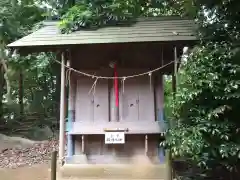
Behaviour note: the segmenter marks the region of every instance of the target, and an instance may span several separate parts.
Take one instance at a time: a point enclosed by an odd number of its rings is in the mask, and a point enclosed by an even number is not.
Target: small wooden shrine
[[[20,50],[20,53],[51,51],[58,53],[60,58],[56,60],[61,66],[61,94],[59,148],[59,159],[64,162],[62,174],[66,176],[77,176],[83,178],[125,178],[154,179],[165,178],[166,174],[165,163],[165,153],[163,148],[158,145],[164,137],[162,135],[166,129],[164,114],[164,74],[174,74],[179,64],[184,46],[191,46],[196,40],[194,33],[195,26],[194,21],[177,17],[163,18],[149,18],[139,19],[134,25],[101,28],[97,30],[79,31],[68,34],[61,34],[56,22],[45,22],[43,27],[37,31],[7,46]],[[67,138],[65,138],[65,129]]]

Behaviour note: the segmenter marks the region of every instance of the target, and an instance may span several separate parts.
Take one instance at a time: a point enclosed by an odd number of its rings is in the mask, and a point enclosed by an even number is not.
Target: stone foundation
[[[85,164],[66,164],[62,167],[60,169],[60,173],[61,177],[66,178],[68,177],[82,179],[97,179],[95,178],[102,179],[166,179],[167,170],[166,165],[148,165],[142,164],[138,163],[140,164],[129,165],[119,164],[101,164],[95,165]]]

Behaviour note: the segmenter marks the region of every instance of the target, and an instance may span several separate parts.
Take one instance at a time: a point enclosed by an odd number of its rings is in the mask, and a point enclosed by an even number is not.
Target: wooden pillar
[[[166,161],[167,165],[167,180],[172,180],[173,179],[172,164],[172,160],[171,151],[169,150],[166,151],[166,155],[167,163]]]
[[[86,153],[85,152],[85,144],[84,135],[82,135],[82,144],[81,142],[82,146],[81,145],[82,148],[82,154]]]
[[[66,98],[65,83],[65,56],[64,52],[62,52],[61,57],[61,84],[60,101],[60,121],[59,138],[59,160],[61,164],[62,164],[65,152],[65,118],[66,114],[65,109]]]
[[[24,97],[24,86],[23,88],[24,84],[23,77],[23,71],[21,67],[19,70],[19,105],[20,109],[19,113],[20,111],[20,117],[19,115],[20,119],[19,118],[20,122],[23,121],[24,117],[24,105],[23,101]]]
[[[57,170],[57,151],[53,151],[52,153],[51,166],[51,180],[56,180],[56,178],[57,172],[56,174]]]
[[[159,99],[158,97],[159,104],[158,121],[160,121],[161,127],[161,131],[164,132],[166,131],[166,123],[164,119],[164,77],[161,73],[160,76],[158,80],[159,82]]]
[[[176,83],[177,85],[177,65],[178,61],[177,56],[177,47],[174,47],[174,66],[172,76],[172,84],[173,98],[175,101],[175,97],[177,88]],[[174,176],[174,169],[172,167],[172,155],[171,150],[168,150],[167,153],[167,157],[168,171],[168,175],[167,180],[172,180]],[[169,122],[169,128],[170,128],[174,126],[173,122]]]
[[[167,124],[164,118],[164,77],[161,73],[160,79],[159,77],[159,82],[160,86],[159,91],[160,97],[158,101],[160,102],[159,105],[160,103],[159,114],[159,118],[158,118],[160,122],[161,128],[161,136],[163,136],[163,135],[166,131],[168,127],[167,128]],[[162,147],[159,145],[158,153],[159,157],[159,160],[161,164],[166,164],[166,155],[164,147]],[[163,66],[163,63],[162,64]]]
[[[67,132],[68,130],[67,139],[67,156],[71,158],[73,154],[74,150],[74,145],[73,138],[71,133],[73,125],[73,123],[75,115],[75,109],[76,85],[74,77],[71,71],[69,71],[68,74],[68,85],[69,89],[68,93],[68,117]],[[68,66],[70,67],[72,66],[71,59],[68,62]]]
[[[158,105],[157,114],[157,121],[159,122],[161,129],[161,137],[167,129],[167,125],[164,118],[164,78],[163,73],[160,73],[157,79],[158,80],[157,87],[158,92],[157,90],[156,100]],[[167,154],[163,151],[165,151],[164,147],[161,147],[159,143],[158,151],[159,161],[162,164],[166,164],[166,159],[165,154]],[[161,66],[164,66],[164,49],[162,46],[161,55]]]
[[[147,157],[148,153],[148,135],[145,135],[145,154]]]
[[[177,90],[176,87],[177,89],[176,83],[177,85],[177,63],[178,65],[177,58],[177,47],[174,47],[174,70],[172,76],[172,84],[173,98],[175,98],[176,90]]]
[[[178,58],[177,55],[177,48],[175,45],[174,50],[174,72],[172,84],[174,85],[172,87],[173,91],[173,97],[174,101],[175,101],[177,89],[177,75],[178,67],[178,63],[180,63]],[[175,178],[175,174],[176,176],[174,168],[172,166],[172,178]],[[173,127],[176,125],[172,123],[172,127]],[[171,159],[172,160],[172,157],[170,153],[170,157]],[[173,162],[171,161],[171,163]]]

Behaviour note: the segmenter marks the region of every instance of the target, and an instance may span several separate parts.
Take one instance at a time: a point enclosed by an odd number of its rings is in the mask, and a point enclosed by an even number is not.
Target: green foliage
[[[173,99],[172,84],[172,80],[170,76],[164,76],[164,117],[166,120],[171,119],[172,115],[172,103]]]
[[[213,170],[220,168],[230,171],[239,172],[240,147],[239,134],[240,124],[238,120],[238,113],[240,105],[240,93],[239,89],[240,83],[240,49],[239,45],[240,41],[239,35],[240,29],[239,23],[240,15],[236,7],[239,7],[240,1],[236,0],[224,1],[212,1],[198,0],[193,2],[198,10],[197,15],[197,19],[199,23],[199,33],[200,41],[199,45],[194,48],[180,72],[180,80],[178,90],[175,101],[170,104],[173,110],[171,118],[175,122],[176,126],[171,128],[167,134],[166,144],[172,151],[174,156],[189,159],[205,169],[205,173],[209,173]]]
[[[140,0],[131,0],[127,1],[117,0],[100,0],[90,1],[86,0],[79,3],[68,10],[66,14],[62,16],[62,20],[60,24],[60,27],[63,33],[70,33],[71,31],[75,31],[81,28],[102,27],[100,26],[111,25],[116,24],[120,22],[129,20],[139,15],[141,11],[141,4]]]
[[[188,15],[194,13],[188,10],[195,10],[189,0],[187,1],[179,1],[182,3],[172,2],[165,0],[160,1],[158,0],[147,1],[141,0],[129,0],[125,1],[119,0],[84,0],[76,3],[76,5],[67,10],[67,12],[61,17],[60,28],[63,33],[70,33],[74,31],[78,30],[82,28],[99,28],[99,27],[115,25],[125,23],[132,23],[137,17],[144,16],[155,16],[180,15]],[[184,3],[184,8],[180,9],[179,10],[179,6],[182,6]],[[188,13],[182,13],[186,11]]]
[[[30,137],[36,129],[46,126],[53,127],[57,127],[59,96],[59,82],[60,68],[51,61],[55,56],[51,54],[34,54],[23,57],[16,55],[10,50],[6,48],[6,44],[7,44],[30,33],[35,24],[43,20],[42,14],[44,10],[35,5],[35,1],[27,0],[20,3],[10,0],[0,0],[0,87],[0,133],[20,135]],[[30,129],[34,129],[34,131],[30,131]]]
[[[60,70],[59,66],[53,63],[56,57],[51,54],[40,53],[42,54],[34,54],[24,57],[8,58],[8,75],[10,83],[11,89],[11,98],[14,102],[8,103],[5,99],[4,108],[4,121],[0,121],[0,126],[1,132],[8,134],[18,134],[30,137],[28,135],[35,132],[28,129],[32,129],[41,128],[47,126],[51,128],[57,127],[57,121],[59,109],[59,88],[60,83],[59,82]],[[19,74],[20,70],[23,74],[23,98],[24,112],[23,117],[20,113],[19,94],[20,89],[19,78]]]
[[[13,1],[7,0],[0,0],[0,44],[4,43],[5,44],[6,44],[23,36],[24,35],[26,35],[31,28],[33,24],[43,19],[44,18],[40,15],[42,14],[42,10],[35,5],[33,4],[26,3],[26,4],[22,3],[18,3],[14,4]]]
[[[240,94],[239,90],[240,82],[240,63],[236,60],[240,57],[240,53],[239,49],[232,49],[231,45],[227,44],[214,44],[210,43],[202,47],[196,47],[188,59],[188,62],[184,68],[184,73],[185,79],[180,82],[179,89],[179,93],[177,93],[175,104],[175,118],[177,118],[179,122],[179,126],[170,130],[169,133],[168,145],[172,147],[173,153],[177,156],[190,157],[197,162],[205,166],[210,166],[214,163],[223,164],[231,168],[236,165],[240,156],[240,149],[239,130],[240,124],[238,121],[238,108],[240,105]]]

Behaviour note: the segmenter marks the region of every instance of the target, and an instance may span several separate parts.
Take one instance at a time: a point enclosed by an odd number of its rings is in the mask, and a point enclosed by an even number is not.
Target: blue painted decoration
[[[158,108],[158,117],[157,119],[160,126],[162,130],[162,132],[165,132],[167,129],[167,124],[164,117],[164,111],[163,109],[159,110]],[[161,164],[164,164],[166,159],[165,156],[165,150],[163,146],[162,148],[159,144],[158,147],[158,154],[159,160]]]
[[[73,152],[74,148],[73,143],[73,138],[71,134],[70,133],[72,129],[72,125],[74,114],[75,111],[73,110],[69,110],[68,113],[68,120],[66,125],[67,137],[67,156],[69,157],[73,156]]]
[[[163,147],[159,147],[158,149],[158,153],[160,164],[164,164],[166,159],[165,158],[165,149]]]

